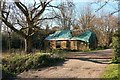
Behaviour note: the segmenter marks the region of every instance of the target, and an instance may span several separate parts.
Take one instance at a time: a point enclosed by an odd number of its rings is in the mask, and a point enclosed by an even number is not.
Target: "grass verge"
[[[120,80],[120,64],[112,64],[108,65],[108,66],[101,76],[101,78],[108,78],[114,80]]]

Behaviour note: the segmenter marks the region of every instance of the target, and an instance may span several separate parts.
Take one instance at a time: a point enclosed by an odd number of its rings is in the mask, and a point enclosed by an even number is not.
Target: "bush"
[[[108,47],[106,46],[99,46],[95,49],[97,50],[101,50],[108,49]]]
[[[112,59],[112,63],[120,63],[120,57],[113,57]]]
[[[13,73],[9,72],[9,70],[7,69],[8,68],[3,66],[2,69],[2,77],[3,79],[8,78],[12,78],[17,76]]]
[[[17,54],[13,55],[9,56],[11,55],[2,58],[2,63],[3,61],[2,66],[3,64],[2,68],[3,74],[3,78],[10,78],[8,77],[13,76],[14,78],[15,74],[18,74],[24,71],[26,71],[30,69],[34,69],[42,67],[50,66],[56,63],[64,60],[63,58],[55,57],[53,57],[49,54],[43,54],[37,53],[39,54]]]
[[[55,49],[54,49],[50,52],[53,54],[60,54],[65,53],[65,50]]]
[[[120,29],[117,31],[116,32],[114,35],[112,44],[113,44],[114,51],[114,55],[113,60],[116,59],[115,61],[119,61],[120,55]]]
[[[45,49],[47,50],[42,50],[39,52],[44,53],[57,54],[58,55],[59,54],[63,54],[69,52],[73,51],[72,50],[64,49]]]

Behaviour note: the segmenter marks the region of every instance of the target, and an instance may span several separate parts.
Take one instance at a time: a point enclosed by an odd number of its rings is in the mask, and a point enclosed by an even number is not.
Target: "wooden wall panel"
[[[66,47],[67,45],[67,41],[61,41],[61,49],[66,49],[68,47]]]
[[[51,42],[50,40],[50,45],[51,49],[56,49],[56,41],[52,40]]]

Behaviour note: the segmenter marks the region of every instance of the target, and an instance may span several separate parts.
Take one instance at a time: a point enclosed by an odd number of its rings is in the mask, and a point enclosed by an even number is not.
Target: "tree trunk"
[[[25,52],[27,53],[31,53],[32,51],[32,41],[31,37],[27,37],[29,38],[25,39]]]

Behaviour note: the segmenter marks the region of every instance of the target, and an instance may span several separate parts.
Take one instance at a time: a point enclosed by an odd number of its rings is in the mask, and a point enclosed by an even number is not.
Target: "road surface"
[[[65,57],[67,57],[67,58],[65,62],[57,64],[56,66],[49,67],[45,68],[41,68],[37,70],[30,70],[26,72],[24,72],[18,75],[18,77],[23,78],[99,78],[102,73],[106,68],[109,63],[109,61],[111,58],[112,54],[112,50],[110,49],[105,49],[107,50],[102,50],[94,52],[84,53],[78,52],[74,52],[70,53],[70,55]]]

